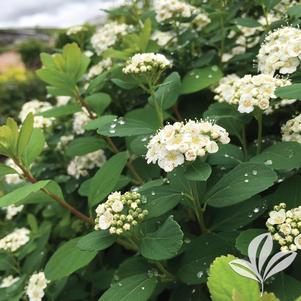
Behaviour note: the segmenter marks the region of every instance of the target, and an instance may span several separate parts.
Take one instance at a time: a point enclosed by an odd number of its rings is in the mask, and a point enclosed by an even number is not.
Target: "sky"
[[[37,26],[42,27],[69,27],[75,25],[81,24],[96,17],[104,14],[100,9],[106,9],[123,1],[120,0],[11,0],[5,1],[6,5],[1,5],[0,14],[0,28],[16,28],[33,27]]]

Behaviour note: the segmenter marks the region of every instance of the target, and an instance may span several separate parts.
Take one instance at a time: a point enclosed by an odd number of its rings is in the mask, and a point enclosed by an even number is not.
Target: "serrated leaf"
[[[160,228],[156,231],[152,233],[145,233],[143,237],[140,242],[139,248],[141,255],[148,259],[157,260],[165,260],[176,256],[181,247],[183,243],[183,233],[181,229],[177,222],[173,220],[173,218],[169,217]]]

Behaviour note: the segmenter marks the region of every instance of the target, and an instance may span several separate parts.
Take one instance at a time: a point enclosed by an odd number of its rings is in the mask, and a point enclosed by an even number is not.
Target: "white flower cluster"
[[[90,68],[88,74],[88,78],[90,79],[99,75],[110,68],[112,65],[112,60],[109,58],[102,60],[98,63]]]
[[[81,177],[82,176],[87,176],[88,174],[88,170],[90,170],[96,167],[100,167],[105,163],[106,159],[106,157],[103,150],[97,150],[97,151],[81,156],[75,156],[69,164],[67,168],[67,173],[77,179]]]
[[[136,74],[148,72],[152,72],[162,70],[164,70],[171,67],[172,65],[171,61],[168,60],[163,54],[155,53],[140,53],[142,54],[137,54],[132,57],[129,61],[127,61],[126,65],[123,69],[124,74]]]
[[[301,143],[301,114],[296,117],[287,121],[285,125],[283,125],[281,130],[282,132],[282,140],[285,141],[294,141],[300,143]]]
[[[156,20],[159,22],[163,22],[172,18],[188,18],[195,14],[197,12],[197,8],[189,4],[182,1],[176,0],[155,0],[154,3],[154,8],[156,15]]]
[[[52,108],[51,104],[47,102],[42,102],[38,100],[33,100],[28,102],[27,102],[23,105],[21,110],[19,114],[19,119],[23,122],[29,113],[33,113],[35,115],[44,111],[46,111]],[[42,116],[34,116],[34,127],[37,128],[42,128],[51,126],[53,122],[56,119],[52,118],[46,118]]]
[[[109,195],[107,201],[96,208],[96,212],[97,216],[95,222],[95,230],[105,230],[109,229],[109,233],[120,235],[126,231],[128,231],[134,226],[138,224],[138,222],[143,220],[149,211],[141,209],[141,195],[136,192],[127,192],[123,195],[119,192],[114,192]]]
[[[29,235],[30,235],[30,231],[28,229],[24,228],[17,228],[11,233],[1,239],[0,240],[0,249],[7,251],[13,252],[17,251],[20,247],[24,245],[30,240]]]
[[[197,31],[200,31],[211,22],[211,20],[206,13],[202,12],[199,12],[193,20],[192,23],[195,27]]]
[[[13,174],[9,174],[5,176],[5,181],[7,184],[16,185],[22,182],[23,181],[20,177],[19,174],[22,174],[22,170],[16,165],[12,159],[7,159],[5,162],[6,165],[14,169],[18,173]]]
[[[183,164],[185,160],[190,161],[194,161],[198,157],[203,157],[207,153],[215,153],[219,150],[218,143],[226,144],[230,142],[229,135],[225,129],[208,121],[196,121],[190,120],[187,122],[177,122],[172,125],[167,125],[159,131],[156,135],[152,137],[147,147],[148,150],[146,155],[147,163],[149,164],[158,162],[158,165],[168,173],[178,166]]]
[[[57,100],[56,106],[63,106],[68,104],[71,99],[71,97],[69,96],[60,96],[56,97],[56,102]]]
[[[6,219],[9,220],[10,220],[24,209],[24,205],[17,206],[13,205],[11,205],[7,207],[2,208],[6,211]]]
[[[74,26],[70,28],[66,31],[66,35],[70,36],[78,33],[83,31],[87,31],[87,28],[86,27],[81,25],[76,25],[78,26]]]
[[[11,286],[15,283],[21,278],[19,277],[14,277],[11,275],[8,276],[2,279],[0,286],[0,288],[7,288]]]
[[[217,93],[214,98],[220,102],[226,102],[230,104],[238,104],[238,111],[241,113],[250,113],[254,110],[255,106],[264,111],[268,110],[270,106],[270,100],[276,98],[275,92],[276,88],[292,84],[290,81],[285,79],[275,78],[273,76],[265,74],[260,74],[258,75],[246,75],[242,78],[237,79],[235,75],[231,75],[221,80],[219,85],[215,88],[214,92]]]
[[[132,26],[122,23],[112,22],[108,22],[110,23],[106,23],[103,27],[98,28],[95,33],[92,37],[91,39],[91,43],[97,54],[100,55],[110,47],[114,45],[118,40],[121,37],[127,34],[132,28]]]
[[[261,47],[257,56],[258,60],[258,68],[261,73],[269,74],[273,75],[277,71],[282,74],[290,74],[295,72],[300,63],[301,51],[301,30],[297,28],[289,27],[284,27],[279,29],[278,29],[268,35],[265,39],[264,43]]]
[[[174,43],[176,40],[176,36],[174,32],[170,31],[165,31],[165,32],[157,30],[152,35],[151,39],[156,42],[161,47],[162,47],[166,46],[169,42],[173,41]]]
[[[269,213],[269,218],[266,224],[268,229],[273,235],[273,239],[277,241],[281,246],[281,251],[296,251],[301,248],[301,233],[300,235],[301,227],[301,206],[290,210],[286,210],[286,203],[282,203],[274,207],[274,210]]]
[[[41,301],[43,298],[45,294],[45,290],[50,281],[46,279],[45,274],[42,272],[37,272],[39,273],[34,273],[30,278],[27,285],[26,289],[26,293],[29,299],[29,301]]]
[[[74,133],[79,135],[84,133],[85,131],[84,127],[90,120],[87,113],[83,111],[82,111],[74,114],[73,123],[73,129]]]
[[[72,135],[65,135],[61,136],[59,141],[56,147],[56,150],[61,151],[59,152],[63,153],[65,149],[69,142],[71,142],[74,138],[75,137],[71,134]]]

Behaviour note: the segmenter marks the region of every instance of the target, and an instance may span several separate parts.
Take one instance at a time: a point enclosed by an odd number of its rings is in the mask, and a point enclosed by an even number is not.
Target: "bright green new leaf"
[[[52,281],[60,279],[70,275],[79,269],[89,264],[94,258],[98,253],[95,251],[85,251],[81,250],[77,247],[78,241],[79,243],[80,238],[77,238],[70,240],[59,247],[51,257],[48,262],[45,268],[45,272],[46,278]]]
[[[207,67],[200,69],[195,69],[186,74],[183,79],[180,93],[183,94],[188,94],[196,92],[204,89],[218,82],[223,75],[222,71],[216,66],[210,66],[212,67]]]
[[[115,284],[111,287],[100,297],[99,301],[118,301],[148,301],[155,289],[157,285],[157,279],[153,277],[154,278],[150,278],[147,274],[138,274],[140,275],[131,276],[124,279]]]
[[[145,233],[142,238],[140,244],[139,248],[141,255],[148,259],[155,260],[165,260],[173,257],[177,255],[183,243],[183,233],[178,223],[174,221],[172,217],[169,217],[160,228],[156,231],[152,233]]]
[[[89,203],[90,207],[94,206],[103,200],[108,194],[112,192],[117,183],[123,169],[126,164],[128,157],[127,152],[122,152],[117,154],[112,157],[107,161],[105,163],[98,171],[91,180],[89,192]]]
[[[100,230],[102,231],[97,231],[91,232],[85,236],[81,237],[77,244],[77,246],[80,250],[87,251],[99,251],[104,250],[111,246],[116,240],[116,237],[112,235],[107,231]]]
[[[263,164],[257,163],[241,163],[232,170],[223,176],[205,195],[205,200],[210,206],[217,207],[226,207],[243,201],[253,196],[258,193],[263,191],[272,186],[277,179],[277,174],[271,169]]]
[[[208,283],[207,283],[210,293],[212,301],[232,301],[234,291],[238,291],[241,300],[248,301],[254,301],[259,299],[260,295],[258,283],[256,281],[242,276],[237,273],[230,267],[229,262],[237,258],[229,254],[228,256],[223,256],[216,258],[210,268],[209,273]]]
[[[20,159],[27,146],[30,140],[32,134],[34,121],[34,117],[32,113],[29,113],[25,119],[20,130],[17,146],[17,155]]]
[[[36,192],[48,185],[51,182],[47,180],[43,181],[40,181],[34,184],[26,184],[8,193],[0,198],[0,208],[6,207],[13,204],[16,205],[21,204],[23,200],[27,197],[32,193]]]
[[[59,117],[68,116],[80,111],[81,111],[81,107],[77,104],[68,104],[66,105],[60,106],[52,108],[49,110],[39,113],[38,115],[48,118],[55,117],[55,118]]]
[[[277,170],[284,170],[289,171],[301,167],[301,144],[294,142],[279,142],[267,148],[260,154],[252,158],[251,161],[252,162],[262,163],[271,168]]]
[[[17,172],[12,168],[2,163],[0,163],[0,179],[4,176],[10,174],[16,174]]]

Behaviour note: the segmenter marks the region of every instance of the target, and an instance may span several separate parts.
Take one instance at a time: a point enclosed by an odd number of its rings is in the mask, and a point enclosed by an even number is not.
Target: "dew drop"
[[[247,177],[248,175],[248,173],[245,173],[244,176]]]
[[[211,73],[210,75],[209,73],[208,78],[212,78],[213,77]]]
[[[112,128],[109,132],[109,133],[114,134],[116,131],[113,129]]]
[[[198,79],[199,79],[199,75],[196,75],[195,78]]]
[[[212,66],[211,70],[215,72],[218,71],[218,67],[216,66]]]
[[[224,157],[228,158],[230,156],[227,154],[225,154]]]
[[[153,190],[151,193],[152,197],[153,196],[156,194]]]
[[[110,128],[114,129],[116,126],[116,124],[112,124],[111,123]]]
[[[125,121],[124,120],[120,120],[117,122],[121,125],[124,125],[125,123]]]
[[[272,160],[267,160],[263,163],[266,165],[272,165],[273,164]]]
[[[247,215],[249,216],[247,217],[252,218],[253,216],[253,214],[251,213]]]
[[[253,170],[252,173],[254,176],[258,174],[257,170]]]
[[[201,271],[200,270],[197,274],[197,278],[201,278],[203,276],[203,272]]]
[[[258,208],[254,208],[253,212],[256,213],[258,213],[260,209]]]
[[[247,179],[245,179],[244,182],[247,183],[250,181]]]
[[[191,241],[189,238],[186,238],[184,241],[184,243],[188,244],[192,242]]]
[[[145,287],[141,287],[142,290],[145,290]]]
[[[120,288],[122,285],[122,283],[119,282],[118,285]]]

